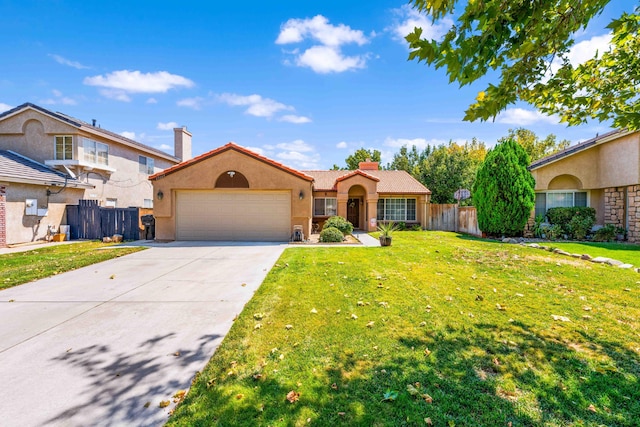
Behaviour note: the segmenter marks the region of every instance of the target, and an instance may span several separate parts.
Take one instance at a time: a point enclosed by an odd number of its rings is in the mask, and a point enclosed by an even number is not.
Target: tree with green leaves
[[[354,170],[358,169],[359,163],[364,162],[368,159],[373,162],[380,162],[381,158],[381,152],[375,149],[371,150],[363,148],[360,148],[346,158],[345,160],[348,170]]]
[[[427,146],[421,153],[414,144],[410,150],[406,145],[401,147],[398,153],[395,153],[391,163],[387,164],[386,169],[391,170],[403,170],[417,178],[420,176],[421,163],[431,154],[431,146]]]
[[[487,234],[497,236],[517,236],[522,234],[535,204],[535,180],[527,168],[530,162],[529,157],[523,148],[511,138],[499,143],[489,151],[484,161],[478,170],[473,189],[474,203],[477,209],[478,224],[480,229]]]
[[[539,1],[470,0],[465,3],[459,0],[410,0],[411,6],[431,17],[434,22],[452,19],[454,10],[458,5],[462,13],[456,13],[456,22],[441,40],[429,40],[422,38],[422,28],[417,28],[406,37],[411,49],[409,58],[425,62],[438,68],[445,68],[450,81],[465,86],[489,75],[493,80],[484,91],[478,93],[476,100],[467,110],[464,119],[470,121],[491,119],[517,101],[526,101],[547,114],[558,114],[563,122],[573,125],[584,123],[591,117],[600,121],[612,120],[615,127],[640,130],[640,18],[637,6],[633,13],[624,13],[607,26],[612,36],[610,49],[581,64],[571,64],[569,53],[577,33],[584,30],[589,22],[601,13],[610,0],[582,0],[578,2],[569,0]]]
[[[515,140],[518,144],[522,146],[532,162],[567,148],[570,144],[570,140],[563,140],[557,143],[555,134],[549,134],[545,139],[540,140],[534,132],[523,128],[518,128],[514,130],[510,128],[507,136],[499,139],[498,142],[502,142],[510,139]]]

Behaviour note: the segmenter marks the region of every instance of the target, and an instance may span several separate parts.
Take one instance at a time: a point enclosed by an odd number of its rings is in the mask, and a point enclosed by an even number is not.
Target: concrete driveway
[[[209,242],[155,244],[147,250],[0,292],[0,377],[3,388],[0,425],[39,426],[49,425],[64,426],[161,426],[174,404],[161,410],[159,403],[172,397],[178,390],[187,389],[195,373],[203,368],[231,326],[234,318],[252,296],[287,244],[213,244]]]

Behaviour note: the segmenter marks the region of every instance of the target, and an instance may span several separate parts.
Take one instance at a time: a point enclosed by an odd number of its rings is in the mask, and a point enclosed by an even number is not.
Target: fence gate
[[[104,208],[99,206],[97,200],[79,200],[77,205],[66,205],[67,222],[70,227],[70,239],[84,239],[93,240],[116,234],[121,234],[125,240],[139,240],[139,213],[138,208]]]
[[[455,204],[429,204],[429,230],[450,231],[460,232],[479,236],[482,234],[478,226],[477,219],[477,213],[476,208],[472,206],[464,207],[460,207]]]

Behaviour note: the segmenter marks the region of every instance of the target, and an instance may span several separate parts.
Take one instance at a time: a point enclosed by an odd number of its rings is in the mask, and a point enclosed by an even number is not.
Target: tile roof
[[[431,194],[431,191],[405,171],[397,170],[383,170],[349,171],[340,170],[318,171],[303,171],[314,178],[314,191],[336,191],[336,182],[354,175],[355,171],[364,176],[368,175],[372,178],[379,180],[377,187],[378,193],[385,194]]]
[[[630,133],[625,130],[614,130],[603,134],[569,147],[563,150],[532,162],[527,169],[532,170],[582,151],[599,144],[612,140]]]
[[[149,180],[156,180],[165,176],[192,165],[229,150],[233,150],[254,158],[284,171],[308,181],[312,181],[313,177],[275,161],[249,150],[239,145],[232,142],[230,142],[225,145],[195,157],[189,160],[180,163],[164,170],[153,175],[149,176]]]
[[[0,120],[6,117],[11,116],[25,109],[33,109],[82,130],[95,134],[100,134],[109,138],[117,140],[127,145],[135,147],[172,161],[177,163],[181,160],[165,152],[155,148],[146,145],[118,134],[75,118],[59,112],[53,112],[32,103],[25,103],[0,114]]]
[[[0,181],[13,182],[19,182],[45,185],[78,187],[85,188],[94,188],[94,186],[83,182],[43,164],[40,163],[9,150],[0,150]]]

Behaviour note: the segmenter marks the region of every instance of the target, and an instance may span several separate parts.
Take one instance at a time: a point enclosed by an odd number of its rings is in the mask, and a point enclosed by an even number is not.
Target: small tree
[[[527,169],[529,162],[529,157],[522,147],[513,140],[509,139],[498,144],[488,153],[484,161],[478,170],[473,188],[474,200],[477,209],[478,223],[481,230],[490,235],[516,236],[522,233],[533,208],[535,204],[535,180]]]

